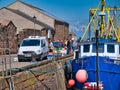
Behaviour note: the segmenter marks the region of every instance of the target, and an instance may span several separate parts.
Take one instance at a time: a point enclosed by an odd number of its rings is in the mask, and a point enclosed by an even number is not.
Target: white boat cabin
[[[98,55],[101,56],[109,57],[113,59],[117,59],[120,60],[120,43],[112,42],[113,43],[107,42],[108,43],[104,42],[101,42],[103,43],[99,43],[98,46]],[[96,56],[96,43],[94,42],[83,42],[85,43],[81,43],[80,46],[80,57],[91,56]]]

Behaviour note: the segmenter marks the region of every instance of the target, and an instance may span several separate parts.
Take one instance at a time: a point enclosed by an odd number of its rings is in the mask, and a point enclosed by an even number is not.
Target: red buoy
[[[81,83],[85,83],[83,82],[87,81],[88,77],[88,75],[86,71],[87,70],[85,70],[81,69],[83,70],[78,70],[78,72],[76,74],[76,80]]]
[[[70,88],[75,85],[75,81],[76,80],[70,79],[67,84],[67,88]]]

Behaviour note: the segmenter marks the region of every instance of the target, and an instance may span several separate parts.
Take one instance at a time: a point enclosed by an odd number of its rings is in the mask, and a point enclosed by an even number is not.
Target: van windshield
[[[40,40],[34,40],[28,39],[30,40],[23,40],[22,44],[20,45],[23,46],[39,46],[40,44]]]

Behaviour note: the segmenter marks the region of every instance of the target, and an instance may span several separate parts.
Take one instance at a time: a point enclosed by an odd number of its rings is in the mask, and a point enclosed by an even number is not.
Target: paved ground
[[[2,71],[12,68],[18,68],[23,67],[27,65],[34,64],[30,62],[18,62],[17,55],[15,54],[11,54],[13,55],[1,55],[0,58],[0,71]]]

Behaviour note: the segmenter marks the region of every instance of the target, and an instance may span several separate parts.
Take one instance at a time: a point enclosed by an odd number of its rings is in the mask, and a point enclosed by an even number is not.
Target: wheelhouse
[[[115,42],[99,42],[98,45],[98,55],[101,56],[109,57],[115,59],[116,59],[120,58],[120,43],[115,43],[117,42],[113,43]],[[96,43],[94,42],[83,42],[85,43],[81,43],[80,46],[80,55],[81,57],[90,56],[95,56],[96,54]]]

